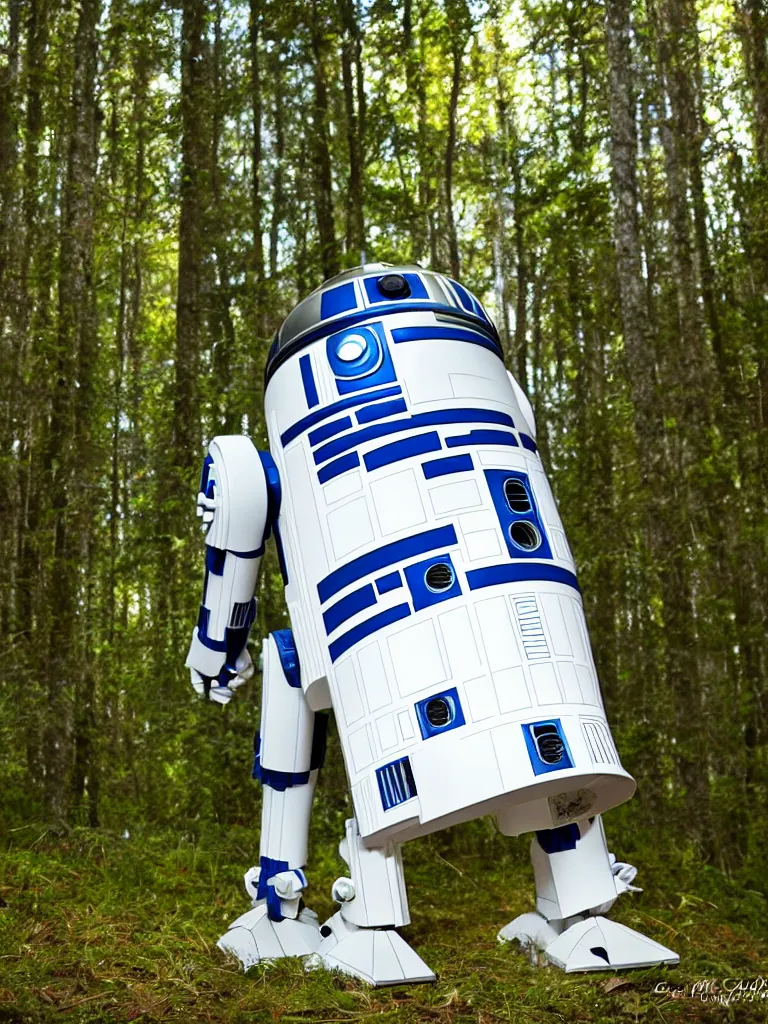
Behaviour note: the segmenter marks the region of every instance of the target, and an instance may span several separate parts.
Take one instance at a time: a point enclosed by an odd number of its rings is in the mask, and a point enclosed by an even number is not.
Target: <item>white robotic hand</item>
[[[618,861],[613,853],[608,854],[610,867],[619,894],[626,891],[641,892],[642,888],[631,885],[637,875],[637,868],[630,864]]]
[[[254,668],[250,654],[246,646],[236,660],[234,672],[225,665],[216,677],[205,676],[193,667],[190,667],[191,684],[197,694],[219,704],[227,704],[236,690],[252,677]]]

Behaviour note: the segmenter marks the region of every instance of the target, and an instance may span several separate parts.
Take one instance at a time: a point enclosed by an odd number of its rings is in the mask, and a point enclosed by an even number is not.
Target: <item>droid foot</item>
[[[278,922],[269,918],[265,899],[233,922],[217,944],[219,948],[234,955],[246,971],[260,962],[295,956],[307,956],[317,949],[321,941],[317,915],[307,908],[302,909],[295,919],[286,918]]]
[[[519,941],[534,963],[551,963],[568,973],[583,971],[611,970],[679,963],[679,955],[658,943],[625,926],[601,916],[588,916],[573,923],[558,933],[557,928],[562,922],[548,922],[540,914],[525,914],[517,918],[498,933],[499,941]]]
[[[330,970],[337,970],[360,979],[377,988],[407,983],[432,982],[436,980],[435,975],[397,932],[391,928],[361,928],[348,922],[338,912],[323,925],[321,932],[324,936],[316,952],[308,961],[308,966],[319,967],[323,966]]]

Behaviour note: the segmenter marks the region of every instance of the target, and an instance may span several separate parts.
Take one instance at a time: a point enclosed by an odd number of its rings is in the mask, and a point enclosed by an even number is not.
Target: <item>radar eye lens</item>
[[[387,298],[396,298],[405,297],[410,294],[409,286],[406,280],[402,275],[396,274],[389,274],[379,279],[377,285],[379,292]]]
[[[351,335],[344,338],[340,343],[336,351],[336,355],[341,361],[349,363],[353,362],[363,356],[366,351],[367,347],[365,339],[359,335]]]
[[[425,714],[429,724],[436,728],[439,728],[449,724],[452,719],[452,711],[448,701],[443,697],[431,699],[427,704],[425,710]]]
[[[510,527],[509,532],[512,542],[519,548],[525,551],[532,551],[538,548],[541,543],[541,538],[539,532],[533,524],[523,520],[513,523]]]
[[[428,589],[433,592],[443,592],[451,588],[455,579],[452,567],[446,563],[436,563],[429,567],[425,575],[425,582]]]

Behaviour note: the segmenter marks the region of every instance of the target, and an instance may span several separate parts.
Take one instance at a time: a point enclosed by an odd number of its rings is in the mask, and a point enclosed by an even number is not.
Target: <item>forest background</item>
[[[768,461],[768,9],[762,0],[282,0],[1,0],[0,31],[0,832],[42,821],[57,828],[202,830],[207,824],[249,825],[257,820],[259,794],[249,775],[259,689],[255,679],[226,709],[196,701],[183,664],[201,588],[203,544],[193,509],[203,447],[216,433],[245,431],[264,448],[263,367],[271,336],[293,303],[331,274],[364,261],[417,262],[457,277],[481,297],[498,324],[508,365],[532,397],[540,442],[577,560],[608,715],[625,765],[641,783],[627,820],[665,849],[682,848],[759,888],[767,884],[768,725],[766,719],[766,606]],[[287,624],[276,557],[270,550],[261,579],[255,639]],[[338,748],[332,744],[317,817],[337,836],[348,804]]]

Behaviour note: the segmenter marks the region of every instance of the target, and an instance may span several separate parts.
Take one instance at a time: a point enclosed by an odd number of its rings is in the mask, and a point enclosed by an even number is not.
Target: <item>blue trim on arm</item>
[[[506,563],[475,570],[468,571],[466,575],[470,590],[475,590],[506,583],[545,581],[563,584],[581,592],[576,576],[571,572],[558,566],[532,562],[523,563]]]
[[[341,599],[326,610],[323,614],[323,620],[325,625],[326,633],[329,634],[350,618],[359,612],[376,604],[376,596],[373,588],[369,583]]]
[[[455,456],[451,456],[439,459],[427,461],[422,464],[422,469],[426,479],[432,479],[441,476],[461,472],[472,471],[474,467],[471,455],[466,454]]]
[[[401,604],[381,612],[343,634],[329,645],[329,651],[332,663],[336,661],[340,656],[360,641],[390,624],[409,616],[411,612],[408,604]]]
[[[372,424],[329,442],[313,453],[314,462],[318,465],[343,452],[356,448],[361,444],[394,433],[399,433],[424,426],[432,426],[459,423],[491,423],[513,428],[515,423],[508,414],[492,410],[464,408],[460,409],[442,410],[417,414],[388,423]]]
[[[275,641],[283,672],[288,683],[292,687],[297,688],[301,687],[299,658],[291,629],[275,630],[271,634]]]
[[[435,431],[410,437],[375,449],[363,456],[367,471],[372,471],[381,467],[416,456],[439,450],[441,446],[440,436]]]
[[[402,394],[401,386],[396,385],[368,392],[361,392],[347,397],[309,414],[295,423],[282,433],[280,439],[283,447],[287,446],[291,441],[316,424],[333,416],[337,413],[344,410],[367,404],[380,399]]]
[[[535,454],[538,450],[536,443],[529,435],[521,431],[519,433],[522,446]]]
[[[308,353],[301,356],[299,362],[303,386],[308,407],[312,408],[320,403],[311,364],[311,358]]]
[[[389,543],[356,558],[330,573],[317,584],[317,588],[320,601],[324,603],[341,590],[368,575],[407,558],[430,552],[438,548],[448,547],[458,544],[454,525],[446,525]]]

